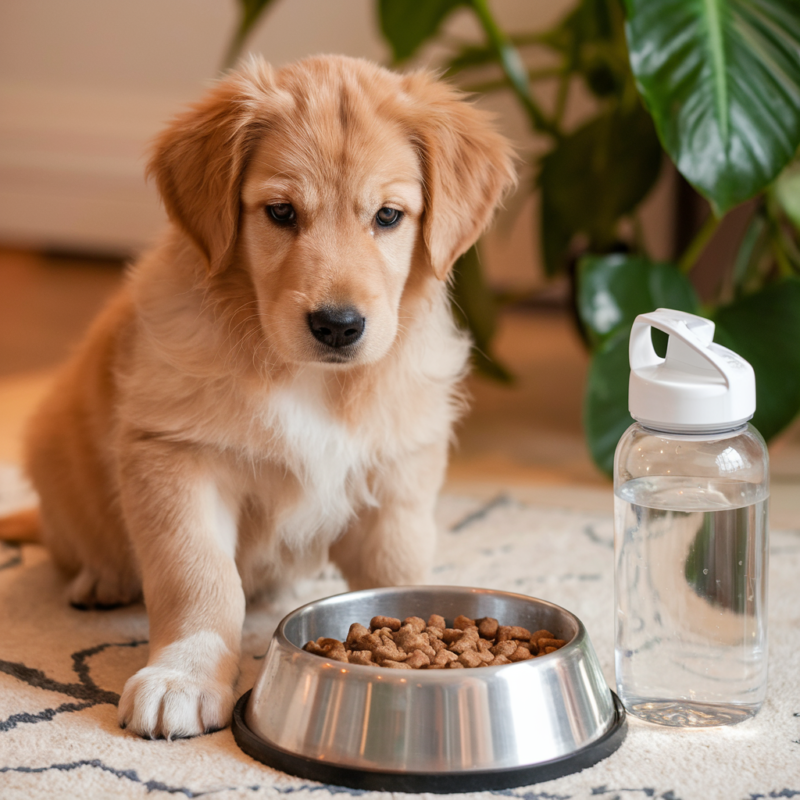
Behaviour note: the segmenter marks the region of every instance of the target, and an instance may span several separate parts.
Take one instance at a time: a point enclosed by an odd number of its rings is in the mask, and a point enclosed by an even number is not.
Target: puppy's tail
[[[0,541],[20,543],[31,543],[40,541],[40,532],[41,526],[39,508],[30,508],[0,518]]]

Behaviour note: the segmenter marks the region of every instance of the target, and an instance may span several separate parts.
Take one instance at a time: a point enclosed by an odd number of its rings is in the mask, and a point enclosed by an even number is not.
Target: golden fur
[[[445,472],[449,435],[459,407],[457,388],[468,357],[468,341],[452,323],[445,284],[453,263],[479,236],[513,177],[511,150],[482,113],[428,74],[397,75],[360,60],[318,56],[276,71],[257,59],[220,81],[201,102],[176,119],[157,141],[150,165],[173,225],[159,244],[134,267],[124,288],[99,317],[28,428],[27,467],[40,496],[41,538],[71,577],[69,600],[80,607],[100,607],[145,600],[150,620],[149,664],[127,682],[119,707],[119,723],[144,736],[192,736],[229,723],[246,598],[317,569],[331,557],[354,588],[423,582],[432,559],[435,537],[433,506]],[[345,357],[315,340],[307,318],[316,308],[354,305],[366,321],[363,337]],[[405,214],[394,228],[379,227],[375,213],[389,207]],[[297,215],[293,226],[275,222],[267,208],[290,205]],[[19,533],[36,519],[30,515],[6,522],[6,535]]]

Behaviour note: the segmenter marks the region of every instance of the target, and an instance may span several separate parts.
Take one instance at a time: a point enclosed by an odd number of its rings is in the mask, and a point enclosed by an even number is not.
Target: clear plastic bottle
[[[618,693],[630,714],[664,725],[701,727],[739,722],[755,714],[764,702],[767,678],[768,456],[764,440],[748,421],[755,408],[754,378],[749,364],[730,351],[712,343],[713,323],[691,315],[662,309],[638,318],[632,332],[630,407],[636,422],[625,432],[617,447],[614,475],[615,508],[616,672]],[[649,328],[656,327],[670,334],[666,358],[655,356]]]

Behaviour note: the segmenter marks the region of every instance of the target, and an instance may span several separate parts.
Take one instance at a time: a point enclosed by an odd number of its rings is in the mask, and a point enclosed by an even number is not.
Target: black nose
[[[333,307],[327,307],[308,314],[308,323],[314,337],[319,341],[331,347],[336,348],[344,347],[355,343],[361,338],[365,325],[365,319],[354,307],[337,308]]]

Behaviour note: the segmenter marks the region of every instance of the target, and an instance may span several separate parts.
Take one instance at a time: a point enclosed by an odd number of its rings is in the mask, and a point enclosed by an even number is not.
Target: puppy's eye
[[[295,210],[291,204],[283,203],[272,205],[266,207],[267,214],[276,222],[280,224],[291,224],[295,222],[296,218]]]
[[[389,207],[383,207],[376,213],[376,221],[379,226],[384,227],[392,227],[396,225],[403,216],[403,212]]]

